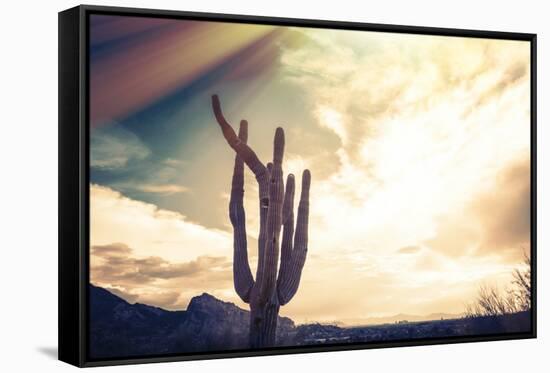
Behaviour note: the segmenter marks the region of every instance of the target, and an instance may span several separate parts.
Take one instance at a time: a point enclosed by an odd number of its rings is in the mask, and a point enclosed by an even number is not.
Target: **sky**
[[[271,161],[274,130],[280,125],[287,135],[283,171],[300,175],[305,168],[312,170],[308,255],[297,295],[279,312],[297,322],[341,322],[358,325],[362,319],[400,314],[462,313],[483,283],[504,289],[510,284],[512,269],[519,268],[530,247],[530,51],[529,42],[389,33],[237,24],[148,18],[92,15],[90,36],[90,139],[91,282],[104,287],[131,302],[145,303],[168,309],[185,309],[192,297],[206,292],[247,309],[234,291],[232,273],[232,230],[227,209],[235,154],[224,139],[211,111],[210,96],[218,93],[227,119],[236,129],[241,118],[249,121],[249,143],[263,162]],[[244,174],[249,260],[253,274],[257,266],[258,187],[250,170]]]

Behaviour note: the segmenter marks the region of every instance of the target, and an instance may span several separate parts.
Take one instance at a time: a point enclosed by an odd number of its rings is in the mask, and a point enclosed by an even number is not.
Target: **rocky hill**
[[[90,285],[90,355],[94,358],[123,357],[128,356],[210,351],[247,348],[249,324],[249,311],[244,310],[231,303],[222,301],[206,293],[192,298],[186,311],[170,311],[138,303],[132,304],[102,288]],[[278,331],[281,338],[288,339],[287,335],[295,329],[293,321],[280,316],[278,323]]]

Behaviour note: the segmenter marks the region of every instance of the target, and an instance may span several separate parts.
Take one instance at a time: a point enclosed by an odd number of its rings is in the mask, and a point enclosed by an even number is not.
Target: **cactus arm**
[[[226,120],[221,109],[220,101],[218,95],[212,95],[212,106],[215,117],[222,131],[224,137],[228,143],[248,166],[255,175],[259,188],[260,218],[260,230],[258,240],[258,264],[256,276],[256,282],[260,282],[263,275],[263,254],[265,246],[265,241],[267,212],[269,203],[269,171],[258,158],[254,151],[245,143],[238,138],[230,124]]]
[[[243,160],[236,154],[235,160],[229,208],[229,215],[234,231],[233,240],[234,238],[233,264],[234,286],[237,293],[244,303],[248,303],[250,299],[250,292],[254,284],[248,260],[246,226],[246,217],[243,204],[244,194],[244,167]],[[248,123],[244,120],[240,122],[239,135],[239,139],[246,144],[248,135]]]
[[[294,234],[294,198],[295,186],[294,175],[289,174],[287,178],[285,189],[285,193],[283,205],[283,232],[281,246],[281,258],[277,284],[279,289],[282,280],[289,269],[291,264],[291,260]]]
[[[297,291],[300,281],[307,254],[308,244],[308,231],[309,209],[309,193],[311,178],[309,170],[304,170],[302,177],[302,187],[300,200],[298,210],[296,229],[294,240],[294,247],[291,256],[290,265],[287,271],[283,272],[277,288],[280,305],[284,305],[290,301]]]
[[[263,277],[259,283],[260,289],[260,298],[261,302],[265,302],[276,289],[277,273],[277,269],[279,257],[279,238],[282,221],[282,214],[284,187],[282,172],[282,163],[284,151],[284,133],[283,129],[279,127],[276,131],[274,140],[273,163],[269,183],[269,203],[267,215],[265,245],[263,263]]]
[[[215,117],[221,129],[225,139],[228,143],[253,172],[258,180],[264,180],[266,177],[266,168],[258,158],[254,151],[245,143],[240,140],[231,126],[226,120],[222,112],[219,99],[217,95],[212,95],[212,105]]]

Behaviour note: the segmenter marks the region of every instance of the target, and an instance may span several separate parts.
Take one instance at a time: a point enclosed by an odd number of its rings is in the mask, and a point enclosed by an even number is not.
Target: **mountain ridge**
[[[361,318],[346,318],[341,320],[323,321],[316,321],[314,320],[301,323],[298,323],[287,317],[281,316],[283,318],[287,318],[292,321],[296,325],[321,324],[326,325],[334,325],[342,327],[355,327],[371,325],[379,325],[401,321],[416,322],[424,321],[456,319],[462,317],[462,314],[457,314],[438,312],[423,315],[400,313],[388,316],[377,316]],[[154,306],[138,302],[132,303],[128,302],[124,298],[113,293],[107,289],[92,284],[90,285],[108,292],[112,295],[121,299],[131,305],[142,305],[152,308],[156,308],[166,312],[183,312],[189,309],[192,303],[204,298],[209,298],[227,305],[232,305],[248,313],[248,311],[243,309],[231,302],[220,299],[206,292],[204,292],[191,298],[186,309],[176,310],[169,310],[158,306]]]
[[[173,353],[173,351],[190,352],[236,349],[244,349],[248,347],[249,311],[240,308],[232,303],[223,301],[207,293],[192,298],[186,310],[172,311],[140,303],[131,303],[103,288],[89,284],[90,310],[90,353],[92,357],[99,358],[142,355],[150,354],[152,350],[156,353]],[[278,317],[278,331],[282,339],[295,328],[294,321],[285,317]]]
[[[232,303],[220,300],[207,293],[192,298],[186,310],[172,311],[140,303],[132,304],[105,289],[89,284],[89,349],[90,357],[99,359],[112,358],[126,358],[169,354],[217,352],[249,349],[248,334],[250,319],[250,312],[242,309]],[[279,316],[277,328],[277,347],[328,344],[364,343],[421,338],[437,338],[528,331],[530,327],[530,312],[522,312],[517,314],[494,317],[482,317],[470,319],[435,320],[431,321],[398,320],[404,322],[378,325],[342,327],[318,323],[297,325],[289,318]],[[408,315],[398,314],[402,317]]]
[[[408,314],[402,313],[389,316],[372,317],[362,318],[344,319],[341,321],[336,321],[337,325],[341,325],[345,327],[351,327],[371,325],[379,325],[400,322],[400,321],[413,322],[431,321],[440,320],[449,320],[461,318],[462,314],[443,313],[440,312],[436,313],[432,313],[425,315]]]

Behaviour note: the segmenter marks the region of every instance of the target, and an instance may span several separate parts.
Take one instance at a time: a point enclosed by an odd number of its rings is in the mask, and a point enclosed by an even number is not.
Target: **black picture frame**
[[[58,275],[59,307],[59,360],[81,367],[208,359],[348,350],[473,342],[536,338],[536,287],[537,207],[536,96],[536,68],[537,34],[378,24],[335,21],[267,17],[114,7],[82,5],[59,12],[59,101],[59,244],[58,251],[59,271]],[[87,325],[89,269],[89,114],[88,100],[89,76],[88,51],[88,23],[90,14],[99,14],[170,18],[192,20],[275,25],[417,34],[515,40],[530,42],[531,58],[530,74],[531,80],[531,267],[532,290],[531,331],[523,333],[406,340],[400,341],[296,347],[281,347],[259,350],[247,350],[155,356],[106,360],[94,360],[89,358],[87,342]]]

